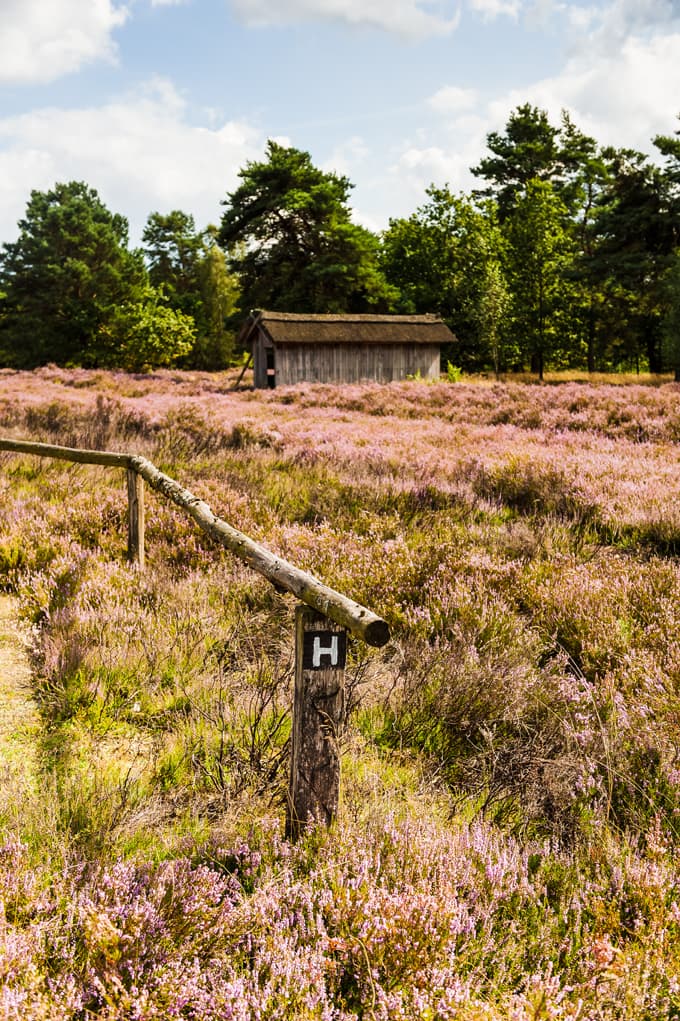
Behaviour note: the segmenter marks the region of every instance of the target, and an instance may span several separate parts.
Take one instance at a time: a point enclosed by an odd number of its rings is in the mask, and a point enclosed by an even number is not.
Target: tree
[[[618,340],[618,362],[638,364],[640,356],[645,358],[651,372],[661,372],[662,300],[662,278],[680,238],[680,219],[678,205],[674,198],[672,182],[662,170],[650,163],[644,154],[630,149],[607,149],[604,153],[609,165],[609,180],[597,203],[597,212],[593,225],[596,246],[591,266],[605,294],[610,313],[615,312],[616,320],[613,324],[613,334]]]
[[[504,272],[499,258],[491,253],[486,262],[477,312],[479,331],[480,345],[491,353],[495,376],[499,380],[504,361],[503,334],[509,312],[511,300]]]
[[[5,293],[0,329],[0,349],[6,363],[20,367],[32,367],[49,361],[95,365],[99,363],[101,339],[119,307],[140,300],[147,277],[141,253],[128,250],[128,226],[124,217],[109,212],[94,189],[81,182],[59,183],[48,192],[32,191],[25,216],[19,223],[19,236],[16,242],[4,245],[0,258],[0,290]]]
[[[142,237],[145,257],[149,268],[149,278],[153,287],[162,288],[170,306],[192,316],[196,321],[200,316],[201,297],[198,282],[198,267],[205,254],[205,242],[202,234],[197,231],[193,217],[179,210],[174,210],[167,214],[153,213],[149,215]]]
[[[680,129],[671,136],[658,135],[652,140],[655,146],[666,159],[665,176],[672,183],[675,197],[678,197],[677,190],[680,185]]]
[[[391,219],[381,239],[380,264],[386,277],[400,292],[402,310],[407,313],[420,313],[435,312],[451,324],[461,311],[457,286],[461,263],[459,238],[462,207],[466,200],[451,193],[447,186],[440,188],[431,185],[426,191],[429,200],[407,219]]]
[[[193,318],[175,309],[168,307],[161,292],[148,285],[139,299],[122,305],[102,331],[100,342],[100,364],[105,367],[118,367],[135,372],[145,372],[152,368],[171,366],[190,353],[196,338],[196,330]]]
[[[546,112],[527,103],[516,108],[509,117],[504,134],[493,131],[487,135],[487,145],[493,155],[482,159],[477,167],[471,169],[473,174],[489,182],[488,187],[479,194],[495,198],[498,204],[499,216],[501,223],[509,216],[531,181],[551,181],[559,174],[560,162],[559,131],[550,124]]]
[[[493,132],[486,137],[492,155],[484,158],[472,172],[488,181],[488,185],[484,193],[498,198],[500,223],[508,222],[536,181],[549,184],[563,207],[563,230],[573,243],[573,259],[563,261],[560,285],[563,306],[569,303],[571,315],[562,317],[559,334],[553,337],[551,357],[561,364],[579,364],[584,358],[589,371],[594,371],[598,361],[607,362],[609,343],[605,336],[605,298],[597,256],[599,241],[595,226],[602,197],[610,184],[609,162],[595,140],[578,129],[567,112],[563,110],[559,129],[551,125],[546,112],[526,103],[511,114],[504,133]]]
[[[311,313],[390,310],[399,296],[387,284],[378,267],[378,240],[369,231],[352,223],[347,203],[351,184],[346,177],[322,171],[313,166],[309,153],[282,146],[270,140],[267,146],[267,161],[249,162],[240,173],[241,185],[227,196],[218,239],[223,248],[231,252],[229,267],[239,275],[243,308],[267,308]]]
[[[476,203],[466,196],[453,194],[447,186],[439,188],[432,185],[425,191],[429,200],[407,219],[391,220],[388,230],[382,236],[381,264],[386,277],[400,292],[402,311],[419,313],[437,312],[457,335],[456,351],[444,352],[468,370],[484,368],[494,359],[490,344],[499,344],[496,353],[501,361],[500,305],[496,332],[490,329],[491,305],[487,305],[485,314],[481,315],[487,281],[487,268],[494,259],[498,265],[498,284],[502,275],[499,262],[502,239],[497,226],[494,202]]]
[[[672,371],[676,382],[680,382],[680,248],[675,253],[664,275],[662,283],[662,292],[664,300],[664,309],[662,323],[662,345],[663,367]]]
[[[197,231],[193,217],[179,210],[174,210],[168,214],[151,213],[143,233],[144,249],[151,283],[162,291],[168,307],[192,318],[196,328],[195,340],[190,351],[182,361],[183,366],[191,368],[216,369],[224,367],[232,356],[234,334],[227,324],[237,308],[239,292],[238,280],[228,269],[225,254],[216,242],[216,227],[209,227],[204,231]]]
[[[561,297],[564,266],[572,254],[572,243],[565,229],[566,211],[563,203],[550,183],[536,179],[527,183],[526,192],[517,202],[505,225],[508,242],[508,278],[512,295],[514,331],[518,343],[530,361],[531,367],[542,378],[547,357],[553,352],[560,332],[564,332],[564,322],[559,323],[564,307]]]
[[[680,131],[676,131],[674,136],[656,136],[653,141],[656,147],[666,160],[664,175],[667,185],[668,204],[670,208],[670,217],[674,227],[674,232],[671,243],[674,249],[662,278],[662,299],[663,303],[662,324],[662,354],[665,367],[673,369],[676,381],[680,381],[680,250],[678,246],[680,239]]]
[[[233,354],[234,342],[234,332],[228,325],[237,312],[240,295],[238,280],[229,271],[225,254],[216,241],[216,228],[209,227],[205,235],[207,248],[197,267],[197,278],[201,301],[201,314],[198,324],[198,335],[190,355],[190,365],[196,368],[213,369],[221,367],[228,363]]]
[[[559,193],[569,212],[570,231],[575,243],[575,252],[573,264],[566,268],[564,285],[571,290],[573,348],[585,346],[586,364],[589,372],[594,372],[598,363],[605,360],[606,341],[602,328],[604,296],[597,270],[597,257],[598,241],[595,226],[598,205],[610,182],[609,166],[595,139],[582,133],[573,123],[565,111],[562,118],[560,159],[562,170]]]

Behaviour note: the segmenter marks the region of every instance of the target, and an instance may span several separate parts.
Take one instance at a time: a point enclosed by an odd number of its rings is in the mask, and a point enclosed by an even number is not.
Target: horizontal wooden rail
[[[109,452],[76,448],[71,448],[36,442],[12,440],[0,438],[0,450],[29,454],[74,462],[126,468],[130,465],[131,455],[125,453]]]
[[[390,636],[388,623],[366,608],[326,585],[265,548],[215,515],[209,506],[143,457],[129,454],[88,450],[0,438],[0,450],[61,459],[79,463],[86,463],[125,468],[145,480],[150,487],[164,495],[191,516],[199,527],[279,588],[289,591],[301,600],[370,645],[378,647],[387,643]]]

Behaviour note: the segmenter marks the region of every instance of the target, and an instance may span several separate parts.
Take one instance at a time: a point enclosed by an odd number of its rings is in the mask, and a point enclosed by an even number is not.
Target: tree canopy
[[[236,277],[229,272],[225,254],[217,243],[215,227],[211,226],[202,231],[196,229],[194,218],[180,210],[174,210],[167,214],[153,213],[148,217],[142,237],[151,284],[161,292],[169,308],[192,319],[195,329],[195,337],[190,349],[183,357],[181,363],[187,367],[213,369],[226,366],[233,351],[234,332],[230,324],[238,305],[239,289]]]
[[[431,184],[424,202],[409,216],[392,219],[380,236],[353,222],[350,200],[353,185],[346,176],[318,168],[309,153],[270,141],[262,160],[249,162],[240,170],[240,183],[224,200],[220,227],[197,228],[193,216],[181,210],[149,214],[139,251],[129,247],[127,220],[107,209],[94,189],[81,182],[58,184],[46,192],[32,191],[17,239],[0,251],[0,363],[24,368],[49,361],[135,368],[165,365],[211,369],[224,367],[234,355],[234,338],[239,319],[253,308],[316,313],[388,312],[441,314],[458,340],[443,356],[466,370],[505,370],[585,367],[590,371],[640,368],[680,372],[678,321],[678,261],[680,249],[680,131],[656,136],[657,162],[633,149],[604,147],[580,130],[566,111],[555,125],[545,111],[526,103],[511,111],[505,127],[487,134],[487,152],[473,169],[481,186],[468,194],[454,194],[447,184]]]
[[[5,361],[20,366],[31,366],[50,361],[61,362],[80,361],[84,364],[98,365],[108,354],[107,330],[117,307],[140,300],[147,279],[141,253],[128,250],[128,226],[125,217],[108,212],[95,190],[81,181],[57,185],[48,192],[32,191],[24,219],[19,222],[20,233],[16,242],[4,245],[0,258],[0,288],[5,294],[0,331],[0,347]]]
[[[399,294],[386,283],[378,265],[378,239],[366,229],[352,222],[347,200],[352,184],[346,177],[314,167],[309,153],[268,141],[265,161],[248,163],[240,173],[241,185],[227,196],[218,239],[221,245],[232,252],[230,265],[240,278],[242,309],[261,308],[314,313],[338,312],[387,311],[396,303]]]
[[[150,215],[144,235],[145,250],[129,250],[127,219],[106,209],[96,191],[82,182],[68,182],[45,192],[33,191],[15,243],[5,244],[0,257],[0,360],[9,366],[30,367],[49,362],[90,366],[119,366],[134,370],[179,363],[217,369],[228,362],[234,335],[227,329],[227,319],[235,307],[235,283],[226,270],[225,259],[209,231],[199,235],[190,216],[179,211]]]

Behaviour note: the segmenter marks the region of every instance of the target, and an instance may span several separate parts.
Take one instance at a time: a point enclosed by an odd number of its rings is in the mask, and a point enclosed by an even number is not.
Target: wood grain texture
[[[304,662],[305,633],[313,629],[321,628],[327,634],[340,634],[343,630],[307,606],[298,606],[296,610],[296,663],[289,793],[285,834],[292,839],[297,839],[307,825],[314,823],[330,825],[337,813],[339,801],[340,779],[339,735],[344,713],[344,660],[342,667],[329,666],[327,657],[322,658],[323,668],[306,669]]]
[[[131,455],[126,453],[111,452],[63,447],[56,445],[25,441],[12,440],[0,438],[0,450],[8,451],[65,460],[73,462],[126,468],[130,465]]]
[[[142,571],[145,565],[145,517],[144,482],[140,475],[129,467],[127,473],[128,513],[128,558],[139,565]]]

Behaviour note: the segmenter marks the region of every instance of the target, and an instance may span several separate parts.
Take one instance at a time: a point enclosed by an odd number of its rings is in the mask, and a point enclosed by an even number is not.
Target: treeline
[[[212,229],[197,231],[192,217],[179,211],[149,215],[143,235],[143,248],[131,250],[128,243],[128,225],[125,217],[109,212],[95,191],[79,181],[56,185],[50,192],[32,192],[16,243],[4,244],[0,260],[0,362],[13,367],[29,368],[49,362],[138,370],[175,364],[198,368],[219,368],[228,362],[233,350],[233,333],[229,328],[229,319],[236,307],[238,287]]]
[[[546,367],[680,372],[680,140],[678,134],[654,138],[660,163],[635,150],[604,147],[578,129],[566,113],[557,127],[543,111],[526,103],[511,113],[504,131],[487,135],[488,153],[472,171],[480,186],[469,194],[455,194],[446,186],[428,188],[426,202],[408,218],[392,220],[380,236],[351,222],[349,178],[315,168],[308,153],[269,141],[265,159],[244,166],[237,189],[226,196],[220,226],[198,231],[191,216],[180,211],[150,214],[139,249],[130,249],[126,218],[108,211],[95,191],[79,181],[58,185],[47,193],[33,191],[15,243],[5,244],[0,255],[0,363],[26,368],[49,362],[142,369],[159,365],[220,369],[235,357],[234,334],[246,311],[257,307],[300,312],[437,312],[450,324],[458,343],[444,356],[467,371],[531,370],[541,375]]]

